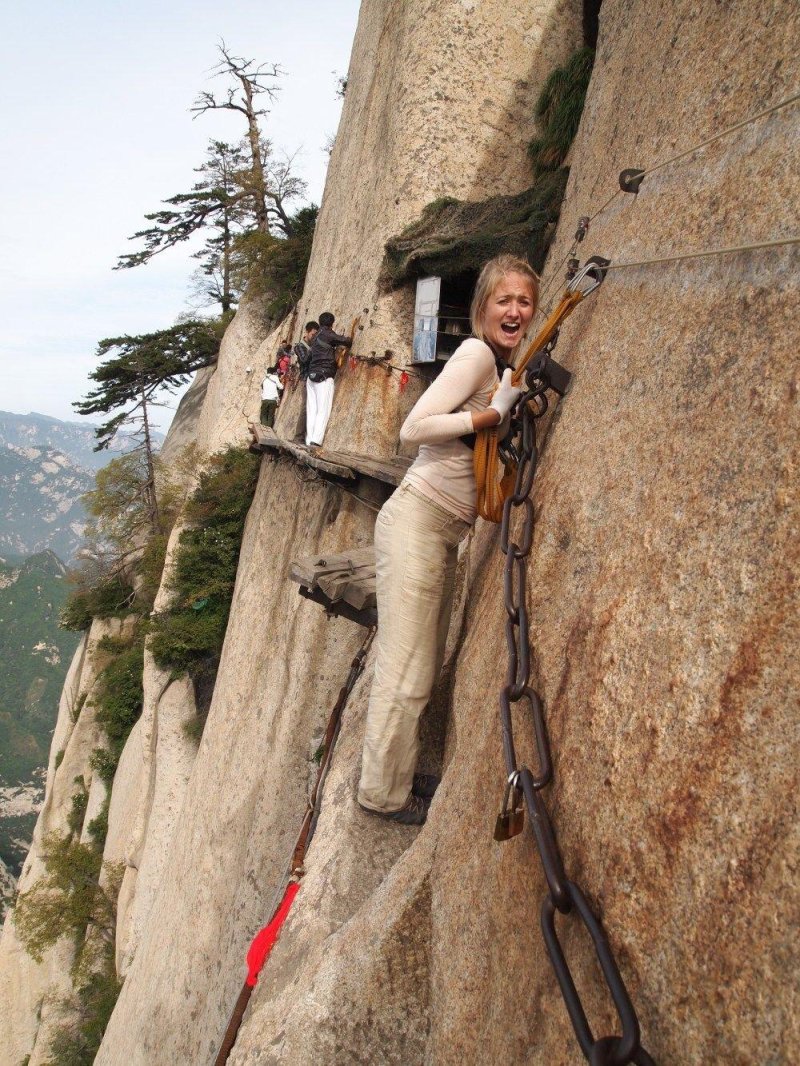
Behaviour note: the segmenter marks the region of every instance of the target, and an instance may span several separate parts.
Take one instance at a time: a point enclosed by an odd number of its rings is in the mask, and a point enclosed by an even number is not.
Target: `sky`
[[[0,169],[0,409],[24,414],[33,411],[70,421],[82,421],[70,405],[88,392],[98,339],[161,329],[191,308],[190,275],[197,265],[187,244],[158,256],[147,266],[113,272],[118,256],[140,247],[127,238],[147,225],[143,215],[158,209],[162,200],[191,188],[210,137],[235,143],[244,133],[243,120],[228,111],[193,117],[189,110],[199,92],[223,87],[223,79],[211,79],[221,38],[234,54],[282,66],[281,92],[262,128],[278,153],[296,154],[295,171],[308,182],[308,199],[320,202],[328,158],[325,145],[336,132],[341,107],[336,80],[347,72],[360,0],[190,0],[41,0],[37,5],[3,4],[0,52],[0,135],[5,163]],[[173,412],[165,409],[156,416],[161,429],[167,428]]]

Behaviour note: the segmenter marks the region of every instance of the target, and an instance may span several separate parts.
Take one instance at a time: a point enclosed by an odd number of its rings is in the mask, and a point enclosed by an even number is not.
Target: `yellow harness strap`
[[[502,520],[503,506],[506,499],[512,494],[516,476],[516,466],[512,463],[504,463],[504,471],[498,478],[498,437],[496,427],[479,431],[476,435],[476,442],[474,450],[474,468],[477,490],[477,513],[486,520],[498,523]],[[526,366],[533,356],[546,345],[564,320],[585,296],[580,290],[571,291],[567,290],[523,355],[512,375],[512,383],[517,387],[521,387]]]

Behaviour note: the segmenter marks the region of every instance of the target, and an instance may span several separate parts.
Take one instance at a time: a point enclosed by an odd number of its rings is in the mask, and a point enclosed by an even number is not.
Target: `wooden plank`
[[[343,601],[360,610],[377,606],[376,591],[376,579],[374,573],[372,576],[347,585],[342,596]]]
[[[308,557],[292,561],[289,577],[311,591],[319,591],[328,603],[346,602],[358,610],[376,606],[374,546],[334,555]]]
[[[252,422],[250,426],[255,446],[263,450],[277,450],[291,455],[303,464],[335,476],[353,480],[358,474],[396,486],[400,484],[412,460],[399,456],[379,459],[350,452],[322,448],[313,453],[305,445],[282,438],[271,428]]]
[[[375,569],[371,568],[363,568],[354,573],[343,572],[331,575],[327,574],[317,578],[315,584],[332,602],[341,599],[347,599],[347,590],[374,579]]]
[[[355,453],[323,449],[324,454],[332,460],[349,466],[360,474],[395,486],[399,485],[412,461],[404,457],[396,456],[389,458],[376,459]]]
[[[374,573],[374,546],[361,549],[355,549],[350,552],[312,556],[293,560],[290,566],[290,579],[310,587],[316,587],[320,578],[330,577],[331,579],[344,575],[362,575]]]
[[[304,445],[279,437],[270,427],[266,427],[254,422],[251,426],[251,431],[258,447],[263,450],[279,451],[290,455],[302,464],[336,477],[355,481],[356,475],[350,466],[342,463],[332,461],[319,455],[314,454]]]

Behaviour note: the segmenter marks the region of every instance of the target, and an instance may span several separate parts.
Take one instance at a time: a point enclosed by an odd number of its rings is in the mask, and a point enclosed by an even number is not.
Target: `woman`
[[[368,709],[358,802],[364,810],[402,824],[422,825],[437,782],[431,775],[415,775],[419,744],[419,720],[441,668],[450,617],[458,544],[476,518],[476,492],[472,450],[459,438],[503,422],[521,393],[511,384],[511,369],[505,370],[498,389],[496,358],[509,362],[533,317],[538,297],[538,278],[526,261],[504,254],[485,264],[476,285],[470,315],[474,336],[464,341],[411,411],[400,432],[401,442],[419,445],[419,454],[396,491],[381,510],[375,528],[376,576],[379,623],[375,675]]]

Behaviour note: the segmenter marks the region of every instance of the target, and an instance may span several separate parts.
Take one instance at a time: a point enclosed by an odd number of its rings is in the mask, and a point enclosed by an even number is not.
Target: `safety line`
[[[800,99],[800,91],[788,98],[728,127],[695,145],[646,169],[642,173],[642,178],[650,175],[666,166],[683,158],[711,144],[725,136],[791,104]]]
[[[718,140],[800,100],[800,91],[791,96],[756,113],[734,124],[696,144],[639,172],[642,179],[683,158],[694,153]],[[545,296],[559,277],[564,263],[575,254],[578,242],[574,242],[562,261],[552,273],[548,283],[541,292],[537,312],[547,318],[548,311],[544,310],[541,305]],[[610,206],[623,190],[619,187],[589,218],[591,223]],[[672,260],[654,260],[651,262],[668,261]],[[615,264],[618,268],[624,264]],[[721,250],[718,254],[724,254]]]
[[[680,261],[693,258],[709,257],[761,249],[785,246],[800,243],[800,235],[790,237],[721,248],[679,253],[672,255],[657,257],[636,261],[613,263],[602,267],[602,271]]]

